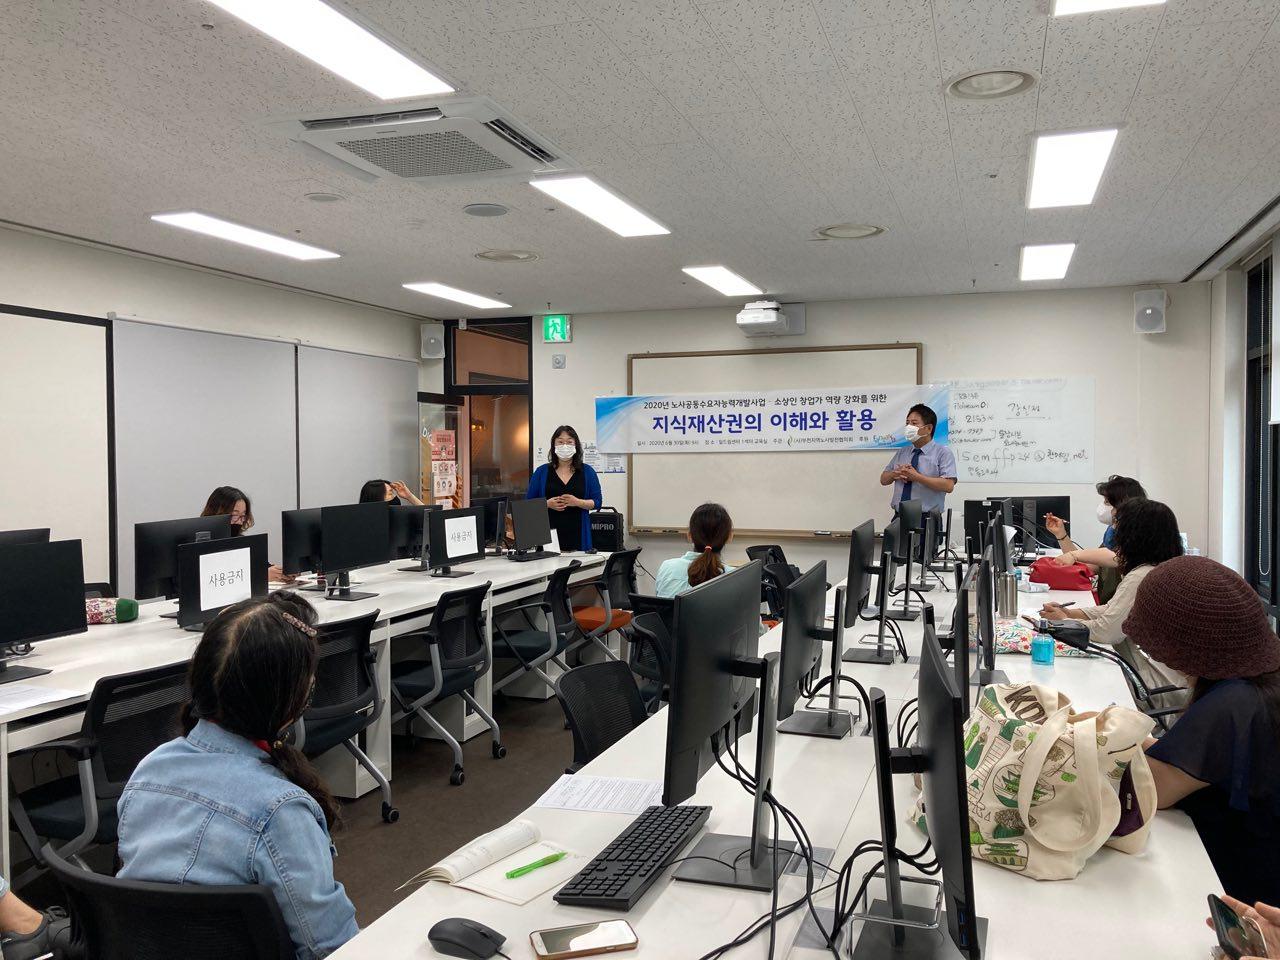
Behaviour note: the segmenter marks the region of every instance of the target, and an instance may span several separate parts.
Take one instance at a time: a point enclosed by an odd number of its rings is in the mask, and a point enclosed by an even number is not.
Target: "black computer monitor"
[[[50,541],[51,528],[34,528],[32,529],[24,529],[0,531],[0,546],[46,543]]]
[[[861,614],[866,608],[870,598],[872,569],[874,565],[874,522],[869,520],[851,531],[849,559],[845,599],[844,626],[847,630],[855,627]]]
[[[423,556],[425,545],[425,520],[427,508],[423,506],[411,505],[390,505],[388,509],[389,531],[389,560],[399,560]]]
[[[485,555],[485,543],[483,533],[484,508],[473,507],[455,510],[432,511],[428,515],[428,562],[431,568],[431,576],[453,578],[469,576],[473,571],[451,569],[456,565],[483,559]]]
[[[1008,499],[996,498],[985,499],[964,501],[964,535],[973,555],[980,553],[986,544],[987,528],[993,516],[1002,516],[1005,523],[1013,524],[1012,507]]]
[[[497,553],[503,552],[505,539],[505,523],[508,507],[508,496],[484,498],[472,501],[470,506],[484,508],[484,535],[486,546],[492,548]]]
[[[995,669],[996,618],[995,613],[995,567],[992,558],[993,548],[988,547],[979,563],[975,583],[976,604],[978,632],[976,646],[977,666],[970,681],[981,687],[992,683],[1007,682],[1007,678],[1003,672]]]
[[[960,689],[966,690],[970,682],[970,646],[973,635],[970,630],[970,615],[977,610],[976,601],[978,585],[979,564],[971,563],[966,571],[957,594],[952,621],[953,651],[953,662],[954,674]],[[969,698],[965,698],[965,717],[968,715]]]
[[[922,792],[930,839],[941,868],[947,929],[954,944],[963,956],[975,960],[981,956],[983,931],[975,914],[966,772],[962,741],[966,699],[948,667],[933,631],[925,628],[918,685],[918,745],[923,755]]]
[[[899,503],[897,510],[897,517],[904,535],[902,545],[902,550],[909,549],[911,531],[922,531],[924,526],[923,517],[923,506],[920,500],[907,500]],[[900,551],[900,557],[904,555]]]
[[[328,582],[328,599],[355,600],[376,597],[376,593],[351,591],[348,574],[352,570],[386,563],[390,552],[388,504],[384,502],[373,502],[320,507],[322,565]]]
[[[214,516],[142,523],[135,524],[135,581],[134,594],[137,599],[172,598],[177,597],[177,548],[179,544],[204,540],[228,538],[233,534],[229,515]]]
[[[796,706],[803,694],[806,679],[816,679],[824,653],[823,633],[826,593],[826,563],[819,562],[786,587],[785,609],[786,616],[783,622],[780,654],[777,716],[779,732],[834,738],[842,736],[849,730],[847,725],[838,727],[831,711],[796,710]]]
[[[292,575],[323,571],[321,532],[321,508],[309,508],[282,512],[282,565],[284,573]]]
[[[763,794],[771,788],[773,751],[776,734],[777,653],[759,657],[759,604],[762,563],[755,561],[714,578],[676,597],[673,616],[675,630],[665,757],[663,804],[679,804],[695,793],[699,779],[714,764],[717,753],[747,732],[757,709],[764,714],[756,740],[754,814],[750,836],[704,835],[674,876],[680,880],[756,890],[771,890],[777,879],[772,863],[788,859],[787,855],[774,857],[768,844],[769,826]]]
[[[541,498],[536,499],[514,500],[509,502],[515,540],[516,556],[539,555],[552,539],[549,512],[546,499]]]
[[[1019,531],[1021,547],[1027,553],[1034,552],[1037,547],[1057,548],[1057,541],[1044,524],[1044,516],[1050,512],[1069,525],[1071,509],[1069,496],[1056,495],[1052,496],[1018,497],[1009,498],[1013,516],[1012,523]]]
[[[1011,528],[1000,515],[994,515],[991,520],[988,527],[987,540],[992,552],[992,560],[995,573],[1012,573],[1015,567],[1011,539]]]
[[[268,571],[267,534],[258,534],[178,545],[178,625],[187,630],[199,631],[226,607],[242,600],[265,597],[268,592]]]
[[[0,649],[84,632],[87,628],[81,540],[70,540],[0,546]],[[10,664],[0,658],[0,683],[49,674],[49,670]]]

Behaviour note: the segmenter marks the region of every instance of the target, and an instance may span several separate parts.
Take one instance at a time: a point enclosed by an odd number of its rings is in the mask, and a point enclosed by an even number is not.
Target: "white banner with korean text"
[[[766,391],[739,391],[699,394],[596,397],[596,438],[600,451],[610,453],[666,453],[689,452],[880,450],[907,446],[904,434],[905,416],[912,405],[923,402],[938,414],[935,438],[945,443],[949,430],[949,387],[945,384],[839,387]]]

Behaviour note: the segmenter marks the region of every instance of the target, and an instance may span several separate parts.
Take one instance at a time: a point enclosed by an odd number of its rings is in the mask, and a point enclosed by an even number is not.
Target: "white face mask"
[[[1102,503],[1097,508],[1097,517],[1100,523],[1106,526],[1110,526],[1114,520],[1114,509],[1106,503]]]
[[[554,449],[556,455],[560,460],[567,461],[571,461],[577,452],[575,445],[557,445]]]
[[[905,438],[912,443],[916,442],[920,436],[920,428],[913,424],[906,424],[904,432]]]

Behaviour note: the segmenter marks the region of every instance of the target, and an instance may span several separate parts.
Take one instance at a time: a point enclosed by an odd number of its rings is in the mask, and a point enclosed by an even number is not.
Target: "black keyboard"
[[[648,808],[585,867],[554,895],[555,901],[566,905],[604,908],[624,912],[631,909],[663,870],[698,833],[706,822],[711,810],[710,806],[681,805],[672,807],[654,806]]]

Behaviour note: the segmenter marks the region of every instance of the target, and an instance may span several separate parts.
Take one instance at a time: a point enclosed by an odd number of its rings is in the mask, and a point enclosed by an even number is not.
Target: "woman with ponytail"
[[[182,713],[183,736],[160,746],[140,762],[118,802],[120,876],[127,879],[207,885],[264,884],[274,892],[290,931],[298,960],[318,960],[357,934],[354,907],[333,874],[331,831],[338,819],[339,807],[308,760],[288,742],[292,724],[307,710],[313,688],[318,654],[313,608],[297,595],[282,590],[266,598],[243,601],[224,609],[207,628],[192,660],[189,674],[190,698]]]
[[[705,503],[695,509],[689,520],[687,537],[694,548],[680,557],[668,559],[661,564],[656,580],[656,591],[658,596],[673,597],[732,569],[723,563],[720,553],[733,536],[733,522],[724,507],[715,503]]]

